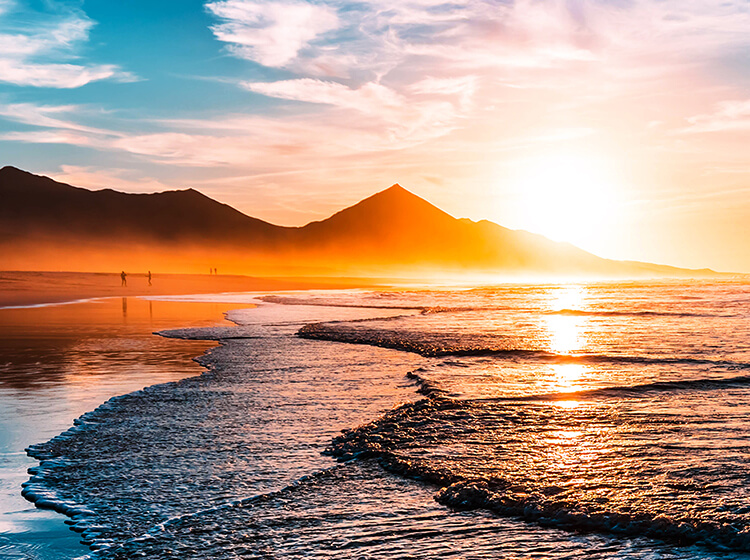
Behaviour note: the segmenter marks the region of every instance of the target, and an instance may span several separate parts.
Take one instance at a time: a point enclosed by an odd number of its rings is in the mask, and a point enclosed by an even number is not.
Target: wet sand
[[[195,326],[230,325],[223,317],[223,312],[236,308],[248,308],[250,304],[176,302],[143,300],[135,297],[117,297],[74,304],[14,309],[0,309],[0,557],[11,559],[63,560],[78,557],[89,551],[79,543],[80,537],[64,524],[64,517],[56,513],[37,509],[21,497],[21,484],[28,479],[27,469],[38,464],[23,451],[28,445],[45,441],[70,427],[74,419],[115,395],[125,394],[144,387],[200,374],[202,369],[192,358],[215,346],[214,342],[174,340],[152,335],[156,330]]]
[[[127,274],[127,286],[121,286],[120,273],[33,272],[0,271],[0,307],[23,306],[74,301],[94,298],[113,297],[179,295],[235,292],[324,289],[340,289],[381,286],[390,282],[386,280],[349,278],[273,278],[225,275],[152,274],[152,285],[149,286],[146,272]]]
[[[69,428],[74,419],[109,399],[148,386],[201,374],[202,368],[191,360],[216,344],[212,342],[173,340],[151,334],[158,330],[227,324],[222,314],[230,309],[251,307],[250,303],[205,303],[152,300],[159,296],[263,291],[373,287],[377,282],[359,279],[323,278],[259,278],[225,275],[152,274],[151,287],[145,274],[128,273],[126,286],[121,286],[120,273],[0,272],[0,557],[12,559],[65,560],[83,556],[89,550],[78,542],[80,537],[68,529],[61,514],[37,509],[20,496],[21,484],[28,479],[27,469],[38,464],[23,451],[29,445],[45,441]],[[137,296],[152,296],[147,301]]]

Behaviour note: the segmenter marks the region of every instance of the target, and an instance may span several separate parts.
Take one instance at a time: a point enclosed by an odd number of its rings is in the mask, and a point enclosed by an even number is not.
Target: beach
[[[151,385],[199,374],[203,370],[192,359],[216,344],[211,342],[169,340],[153,335],[152,331],[163,328],[225,324],[222,313],[238,306],[233,304],[149,301],[133,297],[117,297],[69,304],[17,309],[0,309],[0,550],[2,557],[63,559],[84,555],[88,549],[80,544],[80,536],[70,530],[59,513],[37,509],[20,495],[21,484],[28,480],[27,469],[38,464],[23,451],[28,445],[46,440],[66,430],[76,418],[112,397]],[[41,303],[47,295],[41,292],[33,303]],[[93,294],[78,292],[76,296]]]
[[[87,272],[30,272],[0,271],[0,308],[12,306],[25,306],[76,301],[87,299],[107,297],[160,296],[170,295],[287,290],[340,289],[376,286],[389,283],[388,280],[356,278],[275,278],[214,274],[163,274],[154,272],[149,286],[148,272],[126,273],[126,286],[121,279],[120,272],[91,273]]]
[[[176,341],[153,335],[155,330],[227,324],[222,315],[231,309],[252,307],[253,303],[231,303],[232,299],[251,300],[252,296],[225,296],[224,301],[215,294],[209,302],[165,301],[159,298],[189,295],[284,290],[372,286],[374,281],[354,279],[257,278],[216,274],[192,275],[152,273],[150,287],[147,274],[127,274],[124,287],[119,273],[21,272],[0,272],[0,445],[2,480],[0,503],[0,552],[11,558],[74,558],[87,552],[78,534],[71,531],[57,512],[37,508],[20,496],[21,484],[28,480],[27,470],[37,463],[26,455],[24,447],[50,438],[66,430],[76,418],[113,397],[156,384],[199,374],[203,369],[192,360],[217,343],[210,341]]]
[[[44,391],[16,386],[4,405],[25,395],[34,403],[77,402],[78,421],[44,428],[28,452],[40,462],[23,491],[28,499],[66,514],[95,558],[344,558],[485,558],[501,552],[508,558],[662,558],[692,560],[746,558],[749,550],[746,472],[747,404],[750,349],[747,345],[747,284],[741,281],[653,282],[504,285],[472,289],[340,290],[182,296],[171,302],[128,297],[126,309],[121,298],[39,309],[54,313],[100,305],[109,309],[108,336],[77,350],[65,378],[39,377]],[[162,335],[143,338],[112,328],[138,315]],[[34,558],[66,558],[35,549]],[[71,545],[69,559],[87,549]],[[62,325],[75,319],[62,315],[55,322]],[[25,314],[31,326],[41,318]],[[188,359],[201,353],[200,366]],[[220,321],[223,309],[232,323]]]

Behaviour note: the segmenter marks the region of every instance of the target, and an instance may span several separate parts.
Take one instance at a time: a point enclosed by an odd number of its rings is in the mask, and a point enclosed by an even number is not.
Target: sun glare
[[[550,309],[554,311],[571,310],[579,310],[585,308],[585,298],[587,294],[587,290],[585,286],[577,284],[571,284],[562,286],[551,293],[552,298],[550,302]]]
[[[515,171],[512,183],[517,195],[517,221],[522,229],[541,234],[556,241],[565,241],[584,246],[595,240],[616,216],[619,191],[615,173],[609,170],[606,161],[598,157],[564,153],[530,158],[519,164]]]
[[[551,351],[562,354],[570,354],[578,351],[586,344],[586,339],[584,327],[586,323],[586,318],[581,316],[562,314],[552,314],[545,317],[545,324]],[[581,310],[586,308],[586,299],[587,291],[585,287],[577,284],[572,284],[551,290],[550,295],[549,307],[550,311],[557,312],[569,310]]]
[[[556,390],[562,393],[572,392],[581,390],[580,386],[577,382],[585,376],[588,370],[587,366],[583,364],[573,363],[563,363],[561,364],[552,364],[550,368],[554,376],[554,380],[556,383]]]

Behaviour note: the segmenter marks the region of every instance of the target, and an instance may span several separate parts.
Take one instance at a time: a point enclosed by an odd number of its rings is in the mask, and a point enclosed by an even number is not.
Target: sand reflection
[[[105,375],[117,375],[137,369],[141,378],[155,382],[175,377],[169,372],[174,369],[184,374],[185,364],[192,373],[200,370],[189,360],[215,344],[211,342],[169,340],[152,334],[155,330],[211,325],[223,322],[223,311],[234,308],[251,307],[247,304],[205,303],[154,301],[123,297],[65,305],[18,309],[0,309],[0,388],[14,388],[21,391],[48,389],[57,384],[70,384],[75,378],[77,386],[81,379]]]

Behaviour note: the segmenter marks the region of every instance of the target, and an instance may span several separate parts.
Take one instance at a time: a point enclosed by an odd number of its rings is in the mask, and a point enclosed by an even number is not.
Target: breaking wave
[[[717,469],[701,461],[709,450],[697,450],[698,459],[686,466],[684,457],[655,442],[685,422],[654,414],[646,426],[632,420],[627,409],[613,409],[611,405],[587,407],[573,411],[550,406],[461,401],[447,398],[427,388],[429,398],[399,407],[379,419],[337,437],[325,451],[342,461],[375,459],[389,472],[438,486],[437,502],[458,510],[479,508],[551,527],[581,532],[596,532],[624,536],[646,536],[679,545],[700,544],[722,550],[750,551],[750,508],[746,506],[748,474],[742,470]],[[597,452],[588,459],[576,459],[577,454],[592,455],[591,444],[600,438],[602,426],[608,426],[618,441],[611,450],[599,440]],[[572,433],[578,440],[570,442],[568,466],[550,462],[562,460],[554,443]],[[724,483],[726,495],[718,501],[710,501],[716,484]],[[705,480],[718,475],[721,481],[708,485]],[[726,453],[739,458],[740,450]]]
[[[535,348],[501,347],[493,345],[493,337],[468,337],[462,334],[446,333],[413,333],[358,327],[354,329],[351,321],[342,323],[319,323],[306,325],[299,330],[297,335],[302,338],[374,346],[415,353],[425,357],[491,357],[499,359],[531,360],[539,362],[560,363],[603,364],[601,363],[654,365],[663,364],[702,365],[744,370],[750,368],[750,363],[683,356],[655,356],[592,354],[563,354]]]

